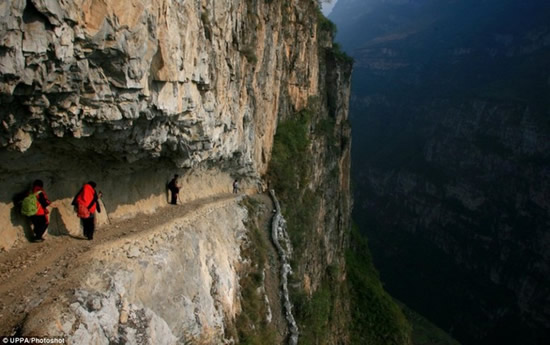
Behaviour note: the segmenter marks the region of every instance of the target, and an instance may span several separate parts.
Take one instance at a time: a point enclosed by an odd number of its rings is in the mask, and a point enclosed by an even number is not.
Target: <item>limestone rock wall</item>
[[[314,209],[315,226],[307,231],[302,258],[294,269],[301,282],[301,286],[310,297],[327,282],[328,276],[332,275],[331,293],[335,296],[332,301],[330,322],[327,326],[326,344],[350,344],[349,329],[351,309],[346,291],[346,271],[345,253],[349,246],[349,233],[351,226],[352,203],[350,177],[351,157],[351,129],[348,119],[352,65],[351,61],[343,61],[335,55],[333,50],[328,45],[321,63],[321,97],[320,107],[315,115],[318,127],[321,123],[331,123],[331,129],[324,135],[315,134],[310,137],[311,145],[309,152],[313,169],[311,180],[304,189],[318,195],[318,205],[311,205]],[[311,132],[318,133],[323,131],[316,126]]]
[[[304,281],[309,282],[305,288],[310,292],[316,290],[326,273],[326,265],[332,265],[341,268],[341,272],[345,272],[344,253],[347,247],[348,232],[350,228],[351,212],[351,187],[349,178],[351,141],[351,129],[348,122],[348,108],[350,88],[351,64],[337,61],[329,50],[323,58],[322,68],[323,76],[323,90],[324,100],[320,103],[315,116],[322,121],[330,121],[333,125],[328,135],[315,135],[310,138],[311,142],[310,152],[312,167],[312,177],[306,188],[319,194],[319,202],[315,216],[316,229],[311,229],[306,246],[304,255],[307,259],[301,270],[305,277]],[[321,131],[316,128],[313,132]]]
[[[296,107],[302,106],[307,97],[317,92],[315,33],[296,0],[282,5],[251,1],[108,1],[87,0],[70,2],[13,0],[4,2],[0,30],[2,52],[0,62],[3,71],[0,85],[3,107],[0,115],[2,122],[1,147],[23,152],[41,140],[60,138],[90,138],[78,142],[79,146],[93,145],[94,151],[109,154],[130,162],[143,158],[169,157],[179,166],[190,167],[202,161],[238,156],[240,165],[261,171],[265,169],[282,93],[289,96],[284,102]]]
[[[350,65],[340,65],[329,52],[333,41],[328,32],[318,38],[318,2],[307,0],[272,1],[258,0],[4,0],[0,5],[0,178],[6,188],[0,189],[0,248],[9,249],[23,241],[29,222],[17,213],[14,195],[25,190],[34,179],[41,178],[52,203],[49,233],[79,235],[80,228],[69,203],[84,181],[94,180],[104,195],[100,225],[154,211],[167,203],[166,184],[176,172],[180,175],[181,199],[187,202],[231,192],[231,181],[238,177],[245,192],[263,189],[278,121],[309,107],[316,98],[315,121],[333,123],[333,134],[311,144],[313,179],[307,189],[324,191],[313,237],[297,270],[309,294],[315,291],[330,264],[343,268],[350,209],[349,180],[349,127],[347,123]],[[160,226],[152,226],[148,234],[133,235],[97,247],[82,259],[82,269],[67,278],[73,288],[32,310],[22,326],[22,334],[64,335],[72,343],[175,343],[214,344],[231,343],[223,330],[240,310],[237,277],[241,245],[246,242],[244,225],[245,211],[233,202],[198,209],[194,214]],[[329,343],[337,343],[342,337],[335,331]],[[346,275],[342,269],[337,279],[343,281]],[[346,327],[332,326],[345,333]]]
[[[126,217],[138,212],[150,212],[164,202],[165,184],[174,172],[195,176],[214,167],[230,180],[234,176],[257,178],[266,172],[278,118],[305,107],[308,97],[320,93],[316,1],[245,1],[79,0],[75,1],[7,0],[0,5],[0,178],[6,188],[0,191],[0,248],[10,248],[22,239],[26,223],[13,206],[14,195],[26,189],[35,178],[43,178],[51,199],[58,202],[60,215],[71,214],[69,202],[83,182],[94,179],[104,192],[106,205],[111,217]],[[55,221],[49,229],[54,232],[66,231],[54,227]]]

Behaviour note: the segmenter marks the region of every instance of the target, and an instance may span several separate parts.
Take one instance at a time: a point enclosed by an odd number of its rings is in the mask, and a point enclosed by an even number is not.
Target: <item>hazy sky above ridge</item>
[[[326,16],[328,16],[332,10],[334,6],[337,2],[339,0],[332,0],[327,3],[326,4],[323,0],[322,4],[322,13]]]

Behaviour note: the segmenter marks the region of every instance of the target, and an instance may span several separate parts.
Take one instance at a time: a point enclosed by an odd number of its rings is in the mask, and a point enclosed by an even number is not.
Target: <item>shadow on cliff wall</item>
[[[3,228],[0,228],[0,246],[10,247],[14,242],[14,236],[23,226],[28,240],[32,234],[28,221],[17,211],[10,209],[14,207],[14,195],[30,189],[30,183],[36,179],[44,180],[44,188],[52,204],[49,208],[51,213],[48,233],[56,236],[67,235],[76,235],[80,233],[78,220],[70,203],[85,182],[92,180],[97,183],[97,190],[102,192],[103,211],[98,217],[99,225],[110,223],[111,219],[129,218],[139,213],[149,213],[169,203],[170,194],[165,186],[176,173],[180,176],[181,191],[178,199],[182,202],[230,192],[235,164],[229,161],[205,162],[194,168],[177,168],[169,157],[151,158],[144,158],[138,155],[126,159],[122,153],[114,154],[114,150],[124,150],[120,148],[114,148],[98,139],[57,138],[48,140],[36,140],[28,150],[23,153],[0,149],[0,180],[5,188],[0,189],[0,217],[4,217]],[[169,150],[168,155],[177,153]]]
[[[13,205],[10,210],[10,216],[11,222],[15,228],[22,228],[25,237],[29,242],[34,238],[34,234],[32,229],[30,225],[30,219],[21,214],[21,203],[28,193],[29,188],[22,191],[20,191],[13,195],[12,199]]]
[[[70,211],[67,200],[71,200],[80,189],[83,183],[94,179],[98,185],[97,191],[102,191],[106,214],[113,212],[121,205],[133,205],[141,201],[167,195],[166,184],[176,172],[183,176],[187,172],[177,168],[166,158],[152,159],[142,159],[131,163],[116,159],[112,155],[102,154],[99,149],[107,150],[105,144],[91,139],[56,139],[45,141],[35,141],[27,151],[23,153],[0,149],[0,180],[3,188],[0,189],[0,205],[4,203],[5,226],[23,230],[27,240],[32,239],[32,230],[29,220],[20,213],[20,203],[27,194],[34,179],[43,179],[46,193],[53,204],[49,209],[51,213],[48,233],[54,235],[67,235],[71,232],[63,218]],[[60,212],[58,206],[67,209]]]
[[[0,202],[8,204],[14,202],[14,196],[22,191],[27,191],[29,186],[32,181],[39,178],[45,182],[45,189],[51,201],[74,197],[84,182],[92,180],[96,181],[106,200],[107,211],[111,211],[120,203],[126,203],[130,204],[148,197],[165,193],[165,186],[177,169],[167,158],[154,159],[150,158],[129,162],[101,152],[108,149],[100,140],[70,138],[44,141],[35,140],[30,148],[24,153],[5,150],[0,150],[0,179],[4,187],[0,190]]]
[[[50,224],[48,228],[48,233],[55,236],[69,235],[69,232],[64,223],[62,220],[62,217],[60,212],[58,208],[52,208],[50,212]]]

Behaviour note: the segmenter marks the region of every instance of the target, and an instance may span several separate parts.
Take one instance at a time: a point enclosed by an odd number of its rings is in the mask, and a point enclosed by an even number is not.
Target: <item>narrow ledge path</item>
[[[129,238],[171,221],[191,214],[201,207],[242,197],[243,196],[228,193],[201,199],[194,200],[181,205],[167,205],[150,214],[140,214],[131,218],[115,221],[110,224],[97,228],[92,241],[88,241],[83,237],[48,235],[45,241],[40,243],[27,243],[18,248],[0,253],[0,335],[11,335],[18,332],[18,328],[23,322],[29,312],[47,300],[55,302],[56,296],[72,286],[68,279],[69,275],[74,273],[82,264],[79,259],[96,247],[123,238]]]

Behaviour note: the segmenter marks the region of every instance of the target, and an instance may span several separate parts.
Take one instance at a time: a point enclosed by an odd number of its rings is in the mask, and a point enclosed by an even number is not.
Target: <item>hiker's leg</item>
[[[37,222],[38,222],[36,218],[38,217],[36,216],[32,216],[30,217],[29,217],[32,224],[32,237],[31,241],[36,239],[36,230],[38,226]]]
[[[81,223],[83,231],[83,234],[87,239],[88,235],[88,229],[86,225],[86,223],[84,218],[81,218]]]
[[[42,239],[42,237],[46,230],[48,225],[47,226],[47,221],[45,216],[36,216],[37,218],[37,222],[35,226],[35,234],[37,239]]]
[[[90,217],[91,221],[90,230],[90,234],[89,239],[92,240],[94,235],[95,227],[95,217],[93,216]]]
[[[44,216],[38,216],[34,215],[36,216],[31,216],[31,221],[33,225],[33,228],[34,236],[33,240],[41,240],[42,236],[45,231],[47,227],[46,220]]]
[[[93,235],[93,222],[94,218],[92,217],[88,217],[90,218],[82,218],[83,227],[84,231],[84,236],[90,240],[92,239]]]

